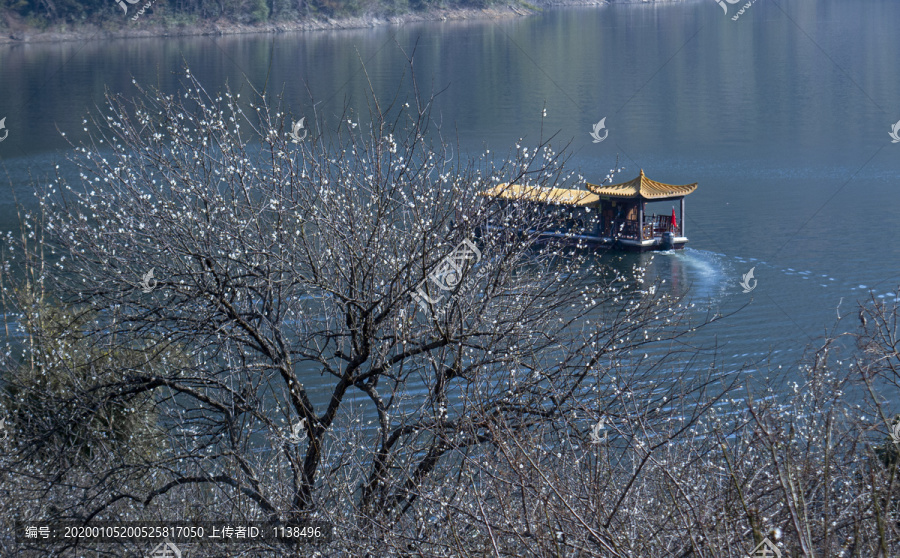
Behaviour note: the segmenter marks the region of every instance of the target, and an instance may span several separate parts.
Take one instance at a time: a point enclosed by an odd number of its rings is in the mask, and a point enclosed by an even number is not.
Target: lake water
[[[855,302],[870,297],[892,300],[900,278],[900,143],[892,143],[888,132],[900,118],[900,50],[896,46],[900,4],[895,0],[808,0],[795,3],[756,2],[733,22],[739,5],[729,5],[727,16],[715,2],[619,5],[548,10],[538,16],[497,21],[440,22],[373,29],[227,37],[136,39],[0,47],[0,118],[5,117],[9,135],[0,145],[0,160],[20,198],[32,206],[29,173],[41,180],[66,153],[67,139],[81,140],[84,114],[103,102],[104,90],[133,94],[132,79],[175,93],[183,59],[209,91],[247,79],[258,87],[283,92],[293,116],[312,115],[307,86],[325,115],[334,114],[346,99],[361,108],[366,83],[359,64],[363,59],[377,93],[392,94],[406,67],[400,48],[410,51],[416,43],[416,67],[421,84],[443,90],[435,114],[470,154],[506,152],[520,139],[533,146],[539,136],[557,133],[556,148],[572,141],[573,163],[587,179],[598,183],[619,157],[625,181],[643,169],[650,178],[676,184],[699,182],[699,189],[687,199],[688,250],[653,255],[650,271],[687,290],[691,298],[725,312],[749,303],[748,307],[704,333],[705,340],[718,339],[724,363],[732,369],[774,351],[777,363],[789,363],[841,313],[851,315],[844,327],[856,325]],[[11,193],[0,187],[0,230],[15,227]],[[588,132],[603,117],[610,134],[602,143],[593,143]],[[753,266],[757,284],[751,294],[743,293],[738,281]],[[628,262],[651,262],[647,254],[630,256]]]

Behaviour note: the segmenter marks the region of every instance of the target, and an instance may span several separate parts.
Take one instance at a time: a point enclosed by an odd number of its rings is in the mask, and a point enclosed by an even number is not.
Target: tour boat
[[[499,203],[501,215],[506,215],[503,226],[509,227],[509,215],[522,215],[521,210],[531,209],[552,215],[553,219],[547,222],[554,225],[535,232],[545,237],[566,239],[575,242],[635,251],[683,249],[688,240],[685,234],[685,197],[696,190],[697,183],[685,185],[671,185],[648,179],[641,169],[639,176],[627,182],[605,186],[586,183],[586,190],[556,188],[509,184],[502,184],[479,193]],[[680,213],[677,219],[674,204],[671,214],[646,214],[646,203],[679,201]],[[504,208],[515,210],[511,213],[502,211]],[[501,226],[496,220],[489,226]]]

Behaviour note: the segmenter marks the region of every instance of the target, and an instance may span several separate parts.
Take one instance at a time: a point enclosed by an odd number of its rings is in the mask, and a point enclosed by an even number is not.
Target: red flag
[[[674,206],[672,208],[672,214],[671,218],[672,226],[673,230],[677,229],[678,225],[677,223],[675,211]]]

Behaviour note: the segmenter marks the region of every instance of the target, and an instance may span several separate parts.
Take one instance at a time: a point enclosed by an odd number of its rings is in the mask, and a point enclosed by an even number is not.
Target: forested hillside
[[[421,10],[431,7],[483,7],[496,3],[500,0],[154,0],[151,9],[153,14],[184,23],[201,20],[224,20],[245,23],[259,23],[269,21],[293,21],[311,18],[353,16],[363,14],[377,14],[390,15]],[[125,14],[118,0],[0,0],[0,11],[2,22],[8,26],[13,21],[22,22],[31,27],[42,28],[52,24],[79,23],[124,22]],[[144,2],[128,5],[128,17],[141,6]]]

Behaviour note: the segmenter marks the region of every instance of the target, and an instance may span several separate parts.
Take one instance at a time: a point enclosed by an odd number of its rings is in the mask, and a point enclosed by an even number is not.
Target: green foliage
[[[488,7],[495,3],[495,0],[462,0],[460,3],[465,6],[470,7],[483,8]]]
[[[115,456],[122,461],[142,461],[158,453],[162,448],[164,438],[156,423],[155,403],[150,393],[138,391],[123,398],[110,397],[115,393],[127,392],[129,372],[139,370],[145,372],[163,364],[165,358],[158,353],[151,357],[144,351],[115,346],[114,339],[103,345],[90,341],[87,331],[97,326],[94,316],[59,304],[35,303],[29,306],[22,322],[27,334],[22,361],[4,377],[4,385],[0,392],[0,404],[5,409],[8,424],[18,440],[26,444],[32,457],[71,465],[74,459],[88,460]]]
[[[291,18],[292,8],[296,6],[296,3],[289,0],[271,0],[272,7],[271,8],[270,18],[274,20],[288,20]]]
[[[386,12],[392,15],[396,15],[408,12],[410,10],[410,6],[408,0],[387,0],[383,3],[385,4],[384,8]]]
[[[7,13],[15,13],[21,15],[27,13],[30,8],[30,2],[27,0],[0,0],[0,11]]]
[[[314,14],[320,14],[330,16],[334,16],[340,14],[343,10],[345,4],[337,0],[308,0],[311,11]]]
[[[270,10],[266,0],[251,0],[251,5],[250,20],[254,23],[259,23],[267,21],[269,17]]]
[[[426,9],[430,7],[441,7],[444,3],[440,0],[410,0],[409,4],[412,9],[421,11]]]

